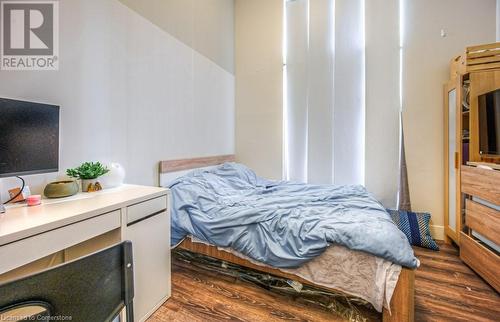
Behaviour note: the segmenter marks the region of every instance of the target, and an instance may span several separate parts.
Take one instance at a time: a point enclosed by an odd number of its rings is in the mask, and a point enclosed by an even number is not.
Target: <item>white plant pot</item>
[[[82,191],[84,192],[88,192],[90,186],[95,186],[98,182],[100,185],[99,178],[95,178],[97,179],[82,179]]]

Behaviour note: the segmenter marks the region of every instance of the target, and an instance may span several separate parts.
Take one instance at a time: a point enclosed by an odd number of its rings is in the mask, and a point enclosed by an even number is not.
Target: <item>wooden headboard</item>
[[[159,170],[160,174],[164,173],[168,173],[199,168],[217,165],[222,164],[226,162],[235,162],[235,155],[221,155],[219,156],[215,156],[195,158],[160,161]]]

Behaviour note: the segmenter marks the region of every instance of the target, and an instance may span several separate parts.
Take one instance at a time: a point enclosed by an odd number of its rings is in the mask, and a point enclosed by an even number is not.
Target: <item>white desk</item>
[[[169,191],[163,188],[127,185],[94,193],[83,193],[69,198],[44,200],[40,206],[31,207],[15,205],[8,207],[6,213],[0,215],[0,274],[19,271],[18,276],[34,270],[25,268],[38,260],[62,252],[62,261],[67,261],[123,240],[131,240],[133,245],[134,267],[134,285],[135,289],[134,306],[135,321],[143,321],[159,307],[171,295],[170,270],[170,230]]]

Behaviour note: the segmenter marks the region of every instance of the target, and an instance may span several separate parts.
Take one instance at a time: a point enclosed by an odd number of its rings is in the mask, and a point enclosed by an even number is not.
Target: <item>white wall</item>
[[[0,71],[0,97],[46,102],[61,105],[61,153],[59,174],[28,176],[28,181],[39,193],[46,183],[62,177],[65,170],[87,160],[118,161],[127,169],[127,183],[157,185],[157,161],[173,158],[234,153],[234,76],[221,67],[116,0],[73,0],[60,2],[60,70],[51,72],[42,71],[24,72]],[[15,179],[2,179],[2,192],[5,201],[5,190],[17,184]]]
[[[449,78],[449,62],[451,58],[462,53],[466,46],[494,42],[495,38],[495,0],[479,0],[475,1],[465,0],[405,0],[405,27],[403,81],[403,117],[405,129],[406,152],[412,208],[416,211],[429,211],[432,215],[432,223],[436,236],[442,236],[444,197],[443,132],[443,85]],[[445,30],[447,37],[441,37],[441,29]]]
[[[235,0],[235,64],[236,86],[236,153],[237,161],[245,164],[255,170],[259,175],[270,178],[281,179],[282,173],[283,133],[283,99],[282,46],[283,0]]]
[[[131,0],[119,0],[170,34],[213,61],[228,71],[234,74],[234,0],[149,0],[145,1]]]

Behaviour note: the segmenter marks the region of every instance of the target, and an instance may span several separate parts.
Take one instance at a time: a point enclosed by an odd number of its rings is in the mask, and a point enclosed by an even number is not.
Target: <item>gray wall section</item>
[[[26,176],[26,181],[33,193],[41,193],[48,182],[65,179],[65,169],[76,166],[84,161],[119,162],[127,170],[126,183],[153,185],[158,185],[158,162],[162,160],[226,154],[234,154],[235,105],[235,80],[234,75],[116,0],[72,0],[59,2],[59,22],[60,58],[58,71],[10,71],[0,70],[0,97],[61,105],[61,120],[60,171],[56,173]],[[19,185],[16,178],[2,178],[0,182],[1,200],[7,200],[7,190]]]
[[[234,0],[150,0],[146,1],[128,0],[118,0],[176,38],[211,60],[229,72],[234,74]]]

